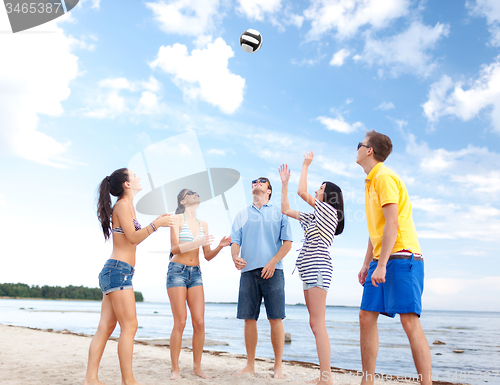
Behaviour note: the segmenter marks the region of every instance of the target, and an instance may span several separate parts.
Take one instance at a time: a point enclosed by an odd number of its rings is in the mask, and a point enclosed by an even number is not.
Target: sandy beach
[[[54,385],[81,384],[85,375],[88,349],[91,337],[67,332],[57,332],[19,327],[0,325],[0,384],[5,385]],[[245,356],[205,351],[202,362],[205,372],[214,378],[207,380],[191,375],[192,355],[189,348],[183,348],[180,359],[182,379],[174,382],[169,379],[170,363],[168,347],[138,341],[134,348],[134,371],[136,379],[143,385],[154,385],[169,382],[180,384],[261,384],[302,383],[306,380],[311,380],[320,373],[316,364],[293,362],[284,362],[284,371],[287,378],[283,380],[272,380],[273,361],[269,359],[258,359],[256,363],[256,375],[236,377],[231,374],[245,366]],[[100,380],[109,385],[117,385],[121,383],[117,351],[117,341],[109,340],[101,363]],[[339,369],[333,369],[334,384],[358,384],[359,380],[355,372]],[[376,380],[376,384],[415,383],[410,381],[394,380]]]

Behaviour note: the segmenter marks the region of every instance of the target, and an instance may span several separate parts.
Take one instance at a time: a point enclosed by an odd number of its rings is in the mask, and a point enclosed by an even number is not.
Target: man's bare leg
[[[360,310],[359,316],[360,322],[360,341],[363,377],[360,385],[374,384],[374,376],[379,344],[377,320],[378,320],[379,313],[375,312]]]
[[[245,322],[245,344],[247,355],[247,365],[241,370],[233,374],[236,375],[240,375],[249,373],[254,375],[255,371],[255,355],[258,338],[257,321],[248,318]]]
[[[284,330],[282,319],[269,319],[271,330],[271,340],[273,348],[275,360],[274,367],[274,379],[284,379],[282,371],[282,361],[284,346],[284,339],[285,335]]]
[[[400,314],[401,322],[409,340],[415,365],[420,381],[422,385],[432,385],[432,376],[431,355],[429,345],[422,328],[418,315],[414,313]]]

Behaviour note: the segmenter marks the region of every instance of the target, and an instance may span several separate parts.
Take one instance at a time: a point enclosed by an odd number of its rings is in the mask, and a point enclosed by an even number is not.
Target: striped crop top
[[[179,242],[189,242],[194,241],[194,238],[192,233],[187,224],[186,218],[184,213],[184,224],[179,234]],[[200,230],[199,234],[198,239],[202,237],[204,234],[203,228],[202,228],[201,224],[197,218],[197,220],[200,226]]]

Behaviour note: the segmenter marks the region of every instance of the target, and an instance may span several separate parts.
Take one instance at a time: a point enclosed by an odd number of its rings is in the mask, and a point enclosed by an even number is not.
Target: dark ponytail
[[[103,233],[106,241],[110,238],[111,230],[111,225],[112,207],[110,194],[119,198],[123,195],[124,191],[123,183],[129,181],[128,171],[127,168],[122,168],[115,171],[109,176],[105,177],[98,188],[99,194],[97,205],[97,215],[102,227]]]
[[[180,203],[184,198],[186,194],[187,191],[189,191],[189,189],[182,189],[179,193],[177,197],[178,206],[176,209],[175,214],[180,214],[185,212],[185,207]],[[173,254],[171,250],[169,257],[169,261],[170,260],[173,258]]]
[[[175,212],[175,214],[180,214],[185,212],[185,207],[180,203],[185,197],[187,191],[189,191],[189,189],[182,189],[178,195],[177,198],[178,206]]]
[[[344,229],[344,208],[343,195],[341,189],[335,184],[331,182],[323,182],[326,184],[324,192],[324,202],[329,204],[336,209],[338,222],[336,228],[335,235],[338,235],[342,233]]]

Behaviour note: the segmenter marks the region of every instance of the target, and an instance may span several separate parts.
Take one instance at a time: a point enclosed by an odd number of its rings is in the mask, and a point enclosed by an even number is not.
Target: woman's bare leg
[[[114,313],[121,329],[118,344],[118,353],[122,378],[122,385],[139,385],[133,375],[132,364],[134,340],[138,325],[136,313],[135,295],[133,289],[125,289],[116,291],[108,294],[111,300]]]
[[[89,349],[88,365],[86,375],[84,381],[84,385],[103,385],[98,379],[98,372],[99,366],[107,341],[114,330],[116,326],[117,320],[113,310],[110,298],[106,295],[103,294],[103,298],[101,308],[101,316],[97,330],[91,341]]]
[[[170,337],[171,374],[171,379],[173,380],[181,378],[179,370],[179,359],[182,343],[182,336],[186,324],[187,312],[186,304],[187,296],[187,287],[172,287],[167,289],[174,321],[174,325]]]
[[[193,330],[192,346],[193,348],[193,374],[194,374],[206,379],[210,378],[201,368],[201,362],[205,336],[204,320],[205,306],[203,285],[191,287],[187,292],[187,301],[190,311],[192,320]]]
[[[332,384],[330,358],[331,351],[329,337],[326,328],[325,314],[326,312],[326,301],[327,291],[324,290],[318,287],[313,287],[303,292],[310,317],[310,326],[312,331],[315,336],[319,362],[320,364],[320,375],[318,381],[313,381],[318,384]]]

